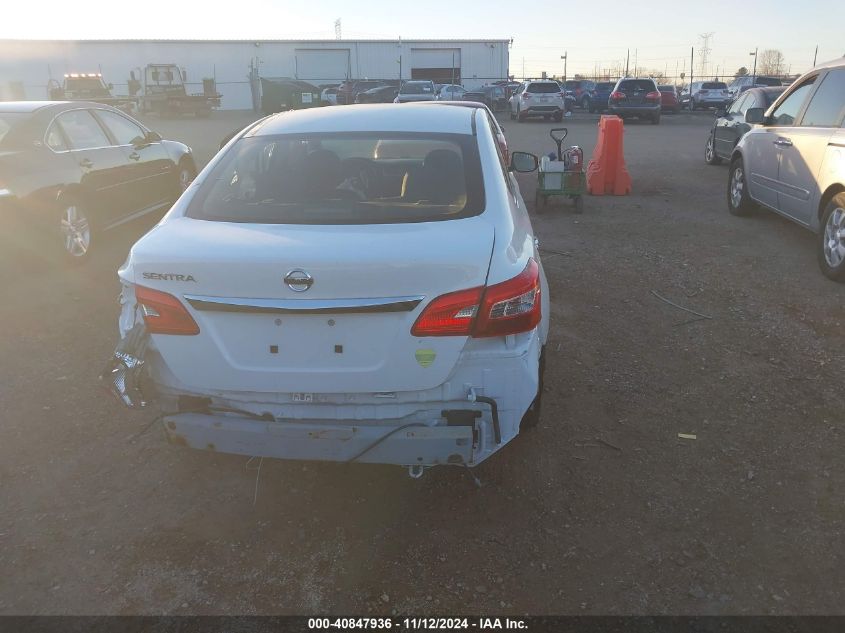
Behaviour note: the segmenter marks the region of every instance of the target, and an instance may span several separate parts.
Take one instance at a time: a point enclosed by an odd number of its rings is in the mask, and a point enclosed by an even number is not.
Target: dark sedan
[[[398,87],[390,86],[380,86],[358,93],[355,99],[355,103],[393,103],[399,92]]]
[[[786,87],[758,87],[745,90],[726,110],[717,110],[716,119],[707,140],[705,150],[705,161],[711,165],[717,165],[723,160],[729,160],[736,145],[745,133],[751,129],[751,124],[745,122],[745,113],[750,108],[761,108],[765,111],[786,89]]]
[[[0,209],[4,218],[3,238],[10,240],[15,248],[48,255],[54,252],[63,254],[68,260],[79,261],[87,258],[99,233],[147,213],[165,210],[179,197],[197,174],[190,147],[180,143],[166,140],[137,121],[112,107],[90,102],[0,102]]]

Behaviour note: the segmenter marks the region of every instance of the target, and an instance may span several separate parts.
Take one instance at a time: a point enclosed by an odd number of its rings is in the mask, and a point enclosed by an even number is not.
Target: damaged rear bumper
[[[372,425],[337,425],[321,423],[266,421],[228,415],[214,415],[199,413],[181,413],[164,417],[164,426],[169,442],[193,448],[252,456],[299,460],[310,460],[344,462],[350,461],[408,466],[430,466],[444,464],[471,465],[473,461],[473,428],[469,426],[431,426],[422,424]]]

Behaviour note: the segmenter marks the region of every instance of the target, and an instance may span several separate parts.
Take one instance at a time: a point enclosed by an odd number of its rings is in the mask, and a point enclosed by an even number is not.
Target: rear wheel
[[[545,357],[545,345],[541,350],[538,367],[538,391],[535,398],[523,417],[520,424],[520,430],[536,427],[540,420],[542,401],[542,396],[544,389]]]
[[[563,114],[562,112],[558,112],[553,117],[555,122],[561,122],[563,118]]]
[[[651,117],[651,123],[654,125],[658,125],[660,122],[660,114],[658,113]]]
[[[731,214],[738,216],[744,216],[749,214],[753,208],[753,203],[748,195],[743,165],[741,157],[737,157],[731,164],[730,168],[727,195],[729,210]]]
[[[708,138],[705,149],[705,160],[708,165],[717,165],[721,163],[721,159],[716,155],[714,145],[714,136],[712,132]]]
[[[525,120],[525,116],[522,114],[520,109],[518,107],[517,112],[517,119],[519,122],[523,122]]]
[[[511,120],[515,120],[516,119],[516,115],[511,107],[510,109],[509,107],[509,115]]]
[[[60,243],[63,248],[64,259],[72,263],[80,263],[89,257],[92,243],[92,226],[84,207],[79,200],[68,198],[61,203],[59,218],[59,233]]]
[[[839,282],[845,282],[845,192],[840,192],[832,198],[825,208],[822,220],[822,228],[820,235],[819,247],[817,251],[819,266],[824,275],[830,279]]]

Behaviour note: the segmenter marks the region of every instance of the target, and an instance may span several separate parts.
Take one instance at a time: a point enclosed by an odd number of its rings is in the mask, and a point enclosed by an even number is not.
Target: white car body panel
[[[408,104],[355,106],[284,113],[267,118],[241,133],[206,167],[161,222],[135,244],[119,274],[124,286],[120,327],[124,335],[141,317],[133,292],[137,284],[177,296],[201,328],[198,336],[151,335],[146,360],[164,410],[165,430],[173,443],[228,452],[284,458],[370,461],[420,467],[438,464],[478,464],[517,435],[522,418],[538,394],[540,353],[549,331],[549,296],[536,239],[515,177],[503,173],[486,110]],[[413,223],[353,225],[250,224],[201,220],[185,216],[188,204],[223,154],[241,137],[265,134],[372,131],[476,134],[487,203],[481,214],[461,219]],[[411,336],[411,326],[430,301],[445,293],[507,281],[522,273],[532,257],[539,264],[542,319],[530,332],[485,338],[461,336]],[[337,302],[419,299],[409,310],[372,314],[300,314],[204,310],[204,301],[279,307],[296,301]],[[282,280],[294,268],[306,270],[315,281],[306,293],[294,293]],[[446,424],[443,412],[467,409],[479,412],[472,428]],[[229,413],[193,412],[178,408],[179,397],[200,398]],[[498,442],[492,407],[474,400],[481,395],[498,403]],[[384,435],[377,448],[365,449]],[[267,353],[270,345],[278,346],[278,353]]]

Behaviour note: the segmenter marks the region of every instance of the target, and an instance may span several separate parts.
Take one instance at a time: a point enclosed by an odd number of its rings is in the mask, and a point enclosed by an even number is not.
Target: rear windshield
[[[625,80],[620,82],[619,89],[622,90],[632,90],[653,91],[655,88],[655,84],[650,80]]]
[[[31,115],[27,113],[21,113],[0,113],[0,145],[2,145],[4,139],[15,124]]]
[[[727,89],[727,85],[722,82],[704,82],[702,85],[702,89]]]
[[[615,84],[614,82],[599,82],[596,86],[597,91],[598,90],[609,90],[613,88]]]
[[[781,80],[773,77],[762,77],[758,76],[755,80],[755,85],[772,86],[781,86],[782,84]]]
[[[484,206],[483,184],[477,147],[471,135],[374,133],[263,136],[241,139],[228,151],[201,186],[191,203],[187,215],[193,218],[226,222],[313,224],[370,224],[420,222],[462,218],[482,213]]]
[[[658,90],[661,92],[674,93],[676,89],[672,86],[668,85],[660,85],[662,86],[658,86]]]
[[[428,83],[407,83],[402,86],[401,91],[404,94],[427,94],[433,92],[433,85]]]
[[[561,91],[560,87],[557,83],[547,82],[545,83],[532,83],[528,86],[526,91],[532,93],[558,93]]]

